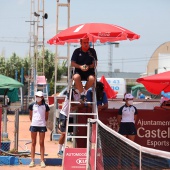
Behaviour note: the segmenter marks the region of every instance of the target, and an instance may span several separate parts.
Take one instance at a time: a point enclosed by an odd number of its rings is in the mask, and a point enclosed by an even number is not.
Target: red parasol
[[[143,84],[147,90],[151,93],[156,95],[161,94],[162,91],[166,92],[170,92],[170,71],[166,71],[168,72],[165,72],[157,74],[150,76],[140,78],[139,77],[136,81]]]
[[[110,42],[112,42],[124,40],[133,40],[138,39],[141,37],[139,35],[124,28],[116,25],[103,23],[84,23],[86,24],[81,24],[70,27],[60,32],[55,36],[49,40],[48,41],[47,43],[52,44],[63,45],[66,43],[75,43],[79,42],[80,39],[83,38],[89,37],[90,42],[95,42],[99,39],[101,43]]]
[[[103,75],[100,80],[100,83],[101,81],[104,85],[104,91],[105,91],[107,96],[109,99],[113,99],[117,97],[117,92],[114,91],[111,87]]]

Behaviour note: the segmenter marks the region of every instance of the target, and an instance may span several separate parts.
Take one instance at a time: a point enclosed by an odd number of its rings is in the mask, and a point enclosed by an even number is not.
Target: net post
[[[95,125],[96,130],[95,133],[96,131],[95,136],[95,155],[94,159],[95,161],[94,166],[96,170],[97,168],[97,153],[98,145],[97,147],[98,139],[98,123],[96,120]],[[97,105],[96,104],[96,106],[97,106]]]
[[[90,160],[89,162],[90,158],[90,153],[89,155],[90,151],[90,125],[91,121],[90,123],[91,118],[88,118],[87,121],[87,147],[86,160],[86,170],[90,170],[89,164]]]

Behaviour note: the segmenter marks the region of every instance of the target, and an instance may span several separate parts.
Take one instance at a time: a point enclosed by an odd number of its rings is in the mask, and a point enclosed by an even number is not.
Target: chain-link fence
[[[8,106],[2,106],[0,110],[1,119],[0,128],[0,147],[1,154],[4,154],[5,152],[9,153],[8,152],[18,151],[18,147],[19,125],[19,111],[22,109],[18,107],[17,108],[13,108],[12,111],[11,110],[9,114],[8,111]]]

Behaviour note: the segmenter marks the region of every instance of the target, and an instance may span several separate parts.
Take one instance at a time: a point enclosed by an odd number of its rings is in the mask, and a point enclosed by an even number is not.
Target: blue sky
[[[156,49],[162,44],[170,40],[170,0],[108,0],[103,1],[99,0],[70,0],[71,4],[71,13],[70,24],[71,26],[82,23],[93,22],[98,22],[109,23],[121,26],[130,30],[140,35],[142,37],[138,40],[130,41],[121,41],[119,48],[113,47],[113,66],[112,70],[116,69],[120,69],[120,71],[129,72],[146,72],[147,62]],[[19,42],[25,42],[29,40],[30,24],[24,21],[30,21],[30,0],[1,0],[0,11],[0,54],[4,54],[6,58],[12,55],[13,52],[22,57],[29,53],[29,43],[18,43]],[[45,42],[56,34],[56,0],[45,0],[45,12],[48,13],[49,17],[45,22]],[[98,57],[98,71],[108,71],[109,47],[108,45],[104,45],[95,47]],[[61,8],[59,26],[62,28],[66,28],[66,8]],[[46,44],[45,47],[55,53],[55,46]],[[59,53],[62,54],[64,47],[61,47]],[[60,2],[67,2],[67,0],[60,0]],[[72,46],[71,53],[74,49]],[[10,42],[14,40],[18,42]]]

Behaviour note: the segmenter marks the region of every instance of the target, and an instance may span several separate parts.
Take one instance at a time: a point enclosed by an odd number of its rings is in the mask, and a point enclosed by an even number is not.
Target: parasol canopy
[[[23,84],[14,79],[0,74],[0,89],[4,89],[15,88],[19,88],[25,85],[23,85]]]
[[[150,76],[139,78],[136,80],[138,83],[142,83],[149,92],[153,94],[157,95],[161,94],[162,91],[166,92],[170,92],[170,71],[166,71],[168,72],[165,72],[157,74]]]
[[[83,24],[79,24],[68,28],[60,32],[52,38],[51,39],[47,41],[47,43],[57,45],[63,45],[66,43],[75,43],[79,42],[80,39],[88,37],[90,42],[95,42],[98,40],[102,43],[108,42],[112,42],[124,40],[133,40],[141,38],[139,37],[141,36],[127,29],[116,25],[104,23],[85,23]]]

